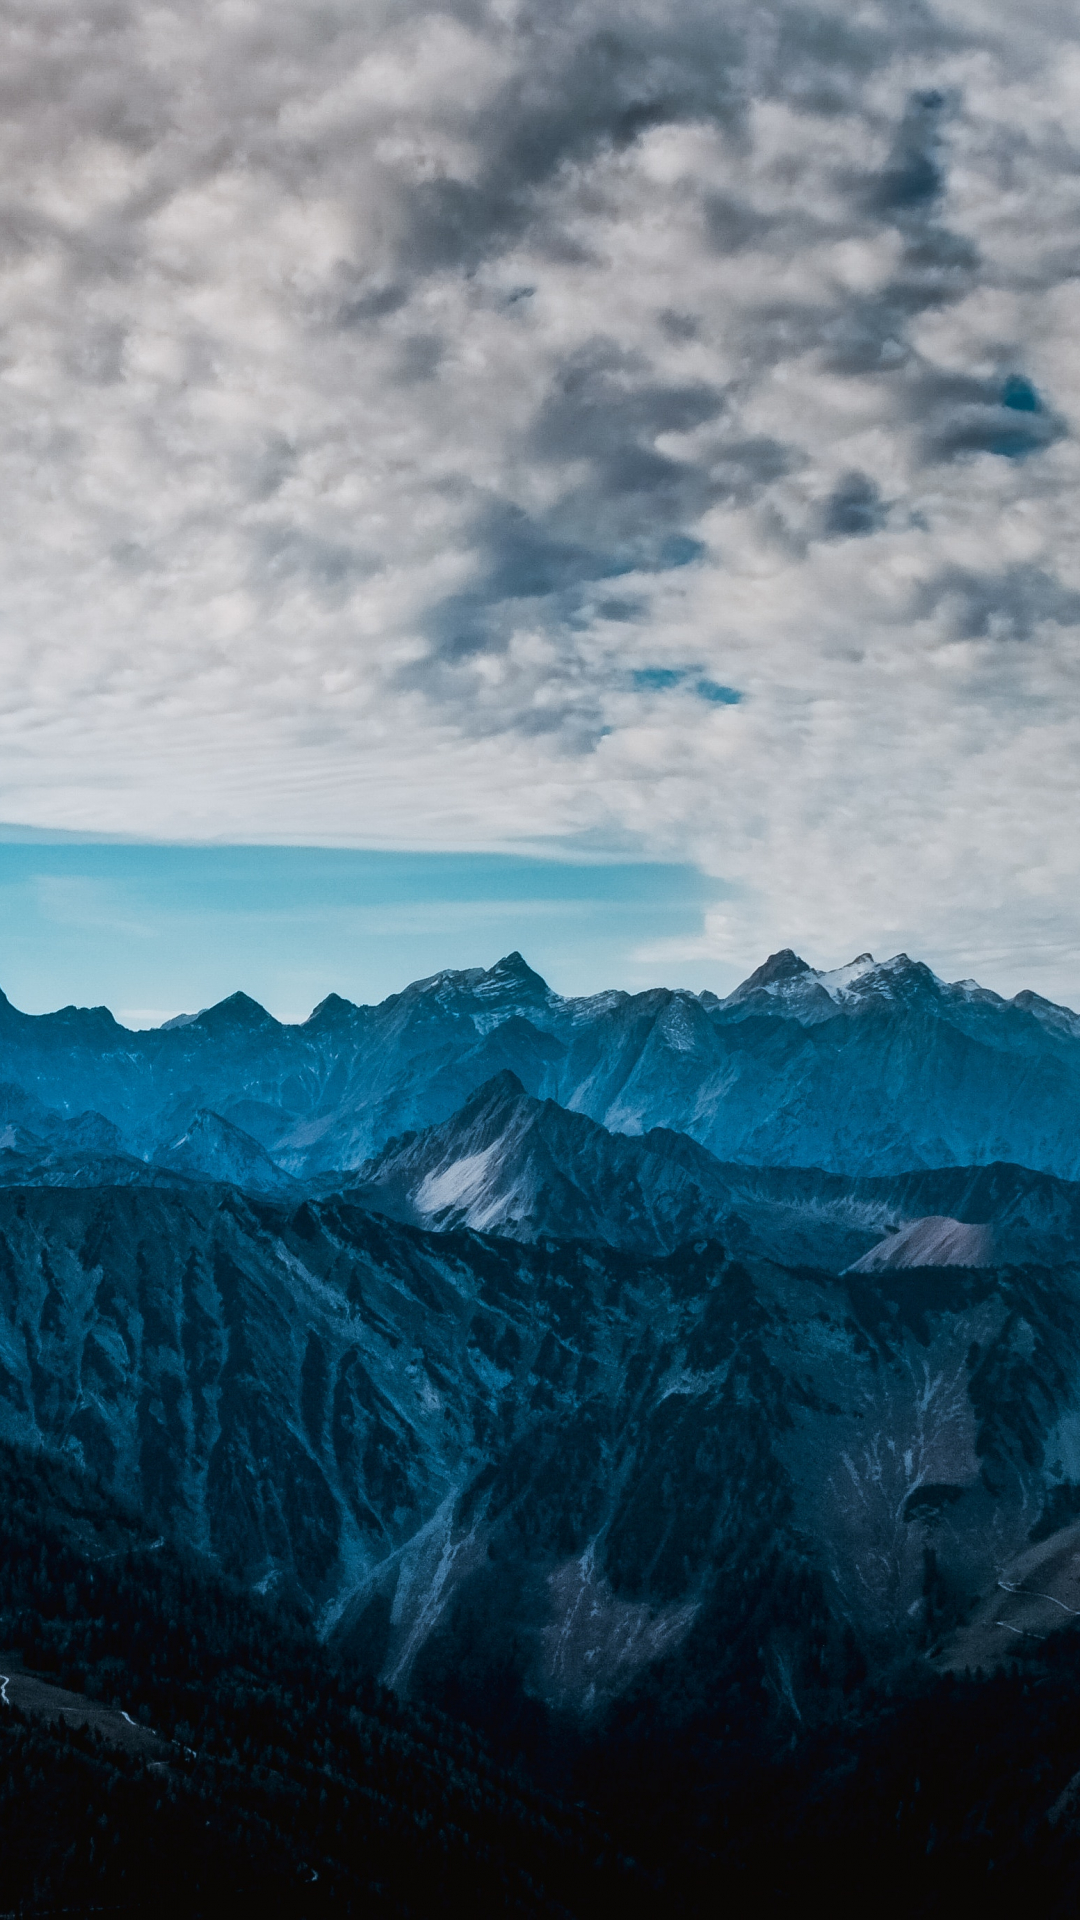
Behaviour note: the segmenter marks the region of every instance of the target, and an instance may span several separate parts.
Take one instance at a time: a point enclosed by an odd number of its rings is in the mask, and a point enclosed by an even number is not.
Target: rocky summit
[[[0,1435],[72,1469],[252,1591],[289,1595],[328,1642],[403,1692],[460,1706],[505,1688],[584,1724],[625,1703],[678,1720],[736,1695],[798,1725],[846,1674],[911,1659],[955,1667],[970,1644],[992,1665],[1019,1632],[993,1600],[1004,1568],[1049,1567],[1046,1605],[1069,1614],[1080,1491],[1080,1188],[1077,1167],[1080,1020],[1027,994],[1008,1001],[901,958],[820,973],[782,952],[725,999],[674,991],[563,1001],[515,954],[492,969],[434,975],[373,1009],[329,999],[301,1026],[283,1026],[242,995],[149,1033],[127,1033],[102,1009],[33,1017],[0,1008]]]

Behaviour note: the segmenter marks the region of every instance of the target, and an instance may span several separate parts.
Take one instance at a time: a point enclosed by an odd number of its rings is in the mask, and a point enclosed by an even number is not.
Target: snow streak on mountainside
[[[91,1108],[119,1129],[125,1151],[149,1158],[169,1149],[203,1109],[249,1136],[285,1171],[297,1177],[358,1167],[395,1137],[446,1120],[482,1084],[509,1068],[529,1091],[631,1137],[662,1127],[688,1135],[721,1160],[757,1166],[803,1166],[861,1175],[1007,1161],[1070,1179],[1080,1177],[1080,1018],[1027,992],[1007,1001],[969,981],[949,985],[906,955],[878,964],[866,955],[834,972],[817,972],[788,952],[775,955],[726,999],[665,989],[564,1001],[514,953],[491,969],[436,974],[375,1007],[357,1007],[332,995],[300,1026],[283,1026],[243,994],[154,1032],[128,1033],[102,1008],[26,1017],[0,999],[0,1071],[19,1096],[68,1117]]]
[[[904,1228],[872,1249],[851,1267],[851,1271],[866,1272],[923,1267],[988,1267],[995,1264],[993,1234],[989,1225],[964,1223],[947,1216],[927,1216],[908,1223]]]

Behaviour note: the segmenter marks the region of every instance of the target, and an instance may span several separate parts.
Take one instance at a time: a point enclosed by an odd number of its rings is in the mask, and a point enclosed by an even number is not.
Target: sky
[[[1080,21],[1064,0],[904,0],[742,5],[742,0],[187,1],[182,5],[6,0],[0,12],[0,848],[0,985],[155,1012],[193,1005],[220,974],[294,1011],[318,978],[357,998],[422,971],[519,948],[569,990],[658,980],[724,987],[783,945],[822,965],[907,949],[946,974],[1080,1002]],[[391,912],[414,916],[355,960],[357,928]]]
[[[0,841],[0,984],[14,1005],[35,1014],[68,1004],[108,1005],[123,1025],[142,1028],[212,1004],[241,989],[286,1021],[303,1020],[329,991],[368,1004],[447,967],[488,966],[511,951],[522,951],[557,991],[569,994],[593,992],[601,981],[635,990],[667,984],[726,991],[737,978],[710,958],[671,965],[666,943],[679,933],[691,944],[717,889],[698,869],[666,863],[576,861],[496,854],[432,854],[287,847],[187,847],[33,839]]]

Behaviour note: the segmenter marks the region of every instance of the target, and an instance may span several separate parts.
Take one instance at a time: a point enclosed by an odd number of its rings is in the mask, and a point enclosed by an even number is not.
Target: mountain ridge
[[[125,1152],[151,1159],[187,1130],[197,1112],[207,1109],[251,1136],[286,1174],[301,1178],[362,1165],[394,1138],[449,1118],[474,1090],[507,1068],[528,1091],[631,1137],[661,1126],[686,1134],[723,1161],[752,1165],[816,1166],[856,1176],[1004,1161],[1071,1179],[1080,1176],[1080,1017],[1026,991],[1009,1001],[970,982],[947,983],[905,955],[877,964],[868,954],[837,970],[815,970],[787,950],[772,957],[726,998],[663,988],[562,999],[515,952],[490,969],[443,970],[368,1008],[329,995],[305,1022],[286,1026],[241,994],[159,1029],[129,1033],[103,1009],[23,1016],[5,1001],[0,1011],[4,1078],[64,1117],[93,1107],[120,1131]]]
[[[864,1264],[950,1265],[979,1245],[978,1265],[1058,1264],[1080,1256],[1080,1185],[999,1163],[984,1169],[932,1169],[894,1177],[847,1178],[814,1168],[757,1169],[720,1161],[687,1136],[660,1127],[638,1136],[612,1134],[595,1121],[530,1096],[507,1069],[475,1092],[450,1120],[395,1141],[343,1183],[333,1174],[316,1183],[316,1191],[345,1191],[358,1204],[428,1230],[470,1229],[520,1240],[596,1239],[638,1254],[656,1256],[700,1237],[720,1236],[739,1253],[842,1271]],[[916,1229],[942,1217],[957,1232],[919,1237]]]

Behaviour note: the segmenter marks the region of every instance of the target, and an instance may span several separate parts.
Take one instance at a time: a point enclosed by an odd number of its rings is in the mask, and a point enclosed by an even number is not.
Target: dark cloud
[[[529,439],[536,456],[542,460],[587,459],[603,471],[610,491],[636,491],[641,483],[643,458],[651,474],[677,464],[652,453],[652,444],[660,434],[686,432],[716,418],[725,405],[722,391],[703,381],[674,384],[657,382],[647,363],[620,350],[614,343],[600,338],[566,359],[533,425]]]
[[[446,342],[436,334],[410,334],[403,343],[399,363],[399,378],[406,384],[429,380],[435,376],[446,350]]]
[[[536,218],[538,198],[567,166],[585,163],[599,151],[625,149],[651,127],[702,119],[736,130],[745,120],[745,39],[737,12],[729,22],[698,0],[685,0],[666,9],[596,7],[583,9],[546,2],[523,10],[518,19],[520,58],[516,72],[485,106],[471,129],[484,159],[477,177],[468,181],[444,178],[421,182],[410,192],[400,256],[411,272],[474,266],[519,235]]]
[[[395,313],[408,303],[410,290],[407,284],[397,282],[348,293],[344,293],[333,311],[337,325],[347,328],[361,326]]]
[[[506,501],[488,500],[473,521],[470,542],[478,560],[473,585],[433,607],[425,628],[437,654],[451,660],[505,647],[527,601],[530,617],[554,631],[572,630],[596,603],[596,585],[630,573],[660,574],[688,567],[705,556],[706,546],[692,529],[716,501],[748,501],[787,469],[791,453],[774,440],[723,436],[724,393],[704,382],[660,382],[647,362],[619,351],[608,341],[598,340],[569,357],[558,370],[524,441],[530,460],[572,477],[542,515]],[[655,444],[664,434],[684,434],[705,426],[716,434],[696,458],[678,459]]]
[[[824,530],[827,537],[838,538],[862,537],[874,533],[885,523],[886,511],[876,484],[863,473],[855,471],[843,476],[826,504],[824,519]]]
[[[918,618],[943,614],[955,637],[1021,641],[1029,639],[1038,627],[1047,622],[1064,627],[1080,626],[1080,594],[1049,572],[1035,565],[1017,565],[995,573],[980,574],[959,568],[945,569],[923,588],[917,596],[914,610]]]
[[[927,373],[919,384],[926,415],[925,445],[930,458],[949,461],[984,452],[1012,460],[1023,459],[1048,447],[1066,431],[1063,420],[1045,404],[1028,379],[1015,373],[1003,379],[983,380],[936,376]]]
[[[943,122],[948,103],[943,93],[933,90],[913,96],[899,127],[890,163],[873,186],[869,198],[870,210],[901,221],[924,217],[939,200],[944,190]]]

